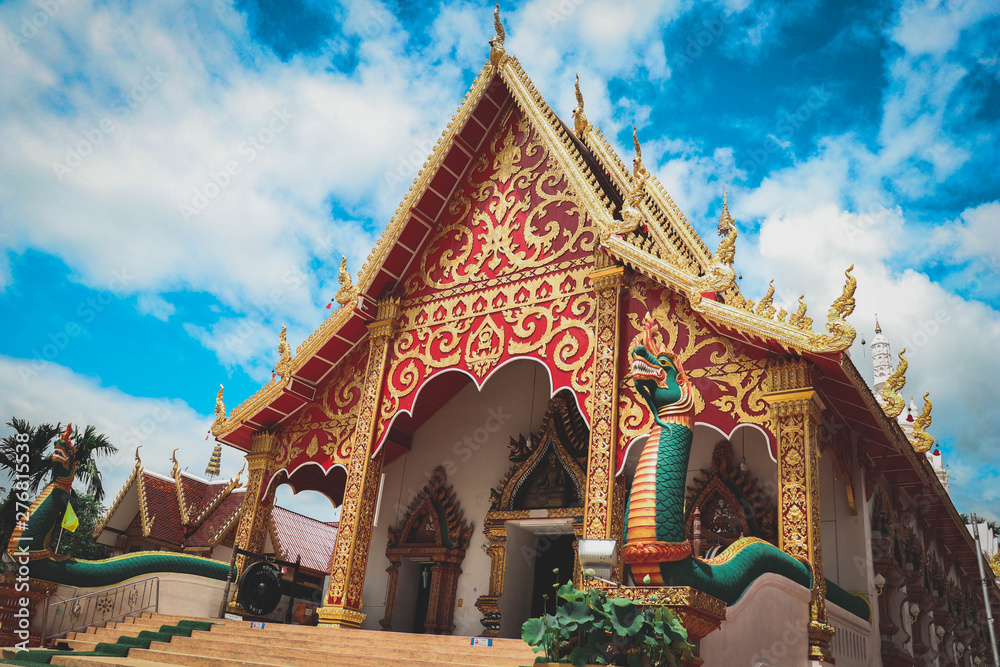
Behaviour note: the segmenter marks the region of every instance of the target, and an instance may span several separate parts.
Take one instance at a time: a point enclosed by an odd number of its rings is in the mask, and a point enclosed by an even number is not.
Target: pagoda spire
[[[209,462],[206,468],[205,473],[209,480],[210,481],[220,475],[220,469],[222,450],[221,441],[217,441],[214,448]]]
[[[871,343],[871,348],[873,364],[873,390],[877,397],[879,395],[885,383],[892,374],[895,369],[891,359],[891,349],[888,339],[884,336],[876,314],[875,323],[875,335]]]

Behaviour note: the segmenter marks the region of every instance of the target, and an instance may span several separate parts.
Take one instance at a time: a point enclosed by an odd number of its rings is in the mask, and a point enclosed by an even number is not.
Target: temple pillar
[[[234,543],[234,549],[239,548],[246,551],[258,553],[262,552],[267,534],[267,525],[270,519],[274,502],[275,488],[268,484],[278,438],[276,433],[265,430],[261,430],[251,435],[251,449],[246,455],[249,477],[242,505],[240,518]],[[247,564],[248,556],[238,555],[235,560],[236,575],[234,579],[238,582]],[[240,614],[247,613],[235,599],[227,605],[230,612]]]
[[[822,412],[825,407],[815,387],[819,370],[804,359],[789,359],[770,364],[768,370],[768,392],[763,399],[769,404],[778,442],[779,549],[808,563],[812,573],[810,616],[807,627],[809,640],[808,656],[810,660],[834,663],[831,642],[835,629],[829,625],[825,603],[826,583],[823,570],[818,463],[819,444],[817,436]]]
[[[618,370],[621,330],[621,289],[624,282],[624,267],[614,265],[603,251],[597,250],[595,271],[588,276],[596,293],[595,354],[594,370],[589,401],[591,425],[588,460],[583,537],[587,539],[615,539],[621,541],[623,516],[616,516],[616,497],[622,492],[615,488],[622,485],[615,477],[616,453],[618,430]]]
[[[375,436],[387,361],[400,310],[400,299],[388,298],[379,302],[376,321],[369,323],[369,352],[357,422],[355,429],[340,521],[333,554],[330,582],[324,605],[319,611],[319,626],[358,628],[366,616],[360,610],[380,475],[382,469],[383,453],[371,456]]]

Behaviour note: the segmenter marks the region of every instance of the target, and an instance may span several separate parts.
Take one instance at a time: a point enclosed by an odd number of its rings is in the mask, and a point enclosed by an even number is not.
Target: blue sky
[[[215,0],[203,7],[157,0],[141,3],[42,0],[0,3],[0,313],[6,325],[0,344],[0,415],[94,424],[126,449],[140,443],[147,466],[166,471],[173,446],[193,473],[202,473],[212,447],[204,439],[220,381],[232,408],[269,379],[282,322],[294,347],[327,316],[341,254],[356,272],[487,56],[493,11],[489,3],[266,2]],[[994,2],[658,2],[535,1],[503,4],[509,46],[552,107],[568,121],[574,103],[572,77],[579,72],[588,116],[629,160],[631,124],[638,125],[645,160],[711,247],[724,183],[741,233],[737,257],[745,294],[757,299],[774,277],[780,302],[791,305],[803,292],[817,321],[841,287],[843,269],[854,262],[859,283],[854,323],[870,342],[876,312],[894,348],[909,347],[908,393],[930,392],[935,405],[932,432],[947,455],[958,509],[1000,516],[999,360],[992,350],[1000,336],[1000,7]],[[116,490],[133,464],[130,449],[106,467],[107,486]],[[858,341],[852,355],[863,374],[870,377],[871,362]],[[222,472],[235,474],[239,458],[227,450]]]

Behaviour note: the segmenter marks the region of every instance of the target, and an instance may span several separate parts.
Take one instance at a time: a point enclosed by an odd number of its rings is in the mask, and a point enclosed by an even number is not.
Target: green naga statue
[[[685,534],[685,488],[692,441],[697,390],[662,342],[656,321],[647,312],[641,341],[632,348],[631,374],[635,387],[654,415],[654,424],[637,466],[626,511],[622,557],[637,582],[646,581],[655,586],[690,586],[733,605],[755,580],[766,573],[780,574],[810,589],[812,576],[809,565],[785,553],[766,541],[751,537],[738,539],[714,559],[695,558]],[[867,620],[870,612],[866,602],[827,581],[827,600]]]
[[[162,552],[138,552],[99,561],[77,559],[56,554],[51,546],[52,539],[58,530],[67,504],[71,497],[76,468],[76,450],[71,438],[72,426],[68,425],[65,432],[56,440],[52,457],[53,479],[31,505],[26,516],[19,520],[6,550],[16,565],[29,567],[31,577],[48,581],[82,587],[110,586],[140,575],[167,572],[192,574],[222,580],[226,578],[228,564],[187,554]]]

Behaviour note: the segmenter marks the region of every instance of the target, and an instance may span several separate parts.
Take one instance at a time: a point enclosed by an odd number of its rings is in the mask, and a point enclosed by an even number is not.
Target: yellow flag
[[[67,503],[66,511],[62,520],[61,526],[71,532],[75,532],[79,525],[79,521],[70,503]]]

